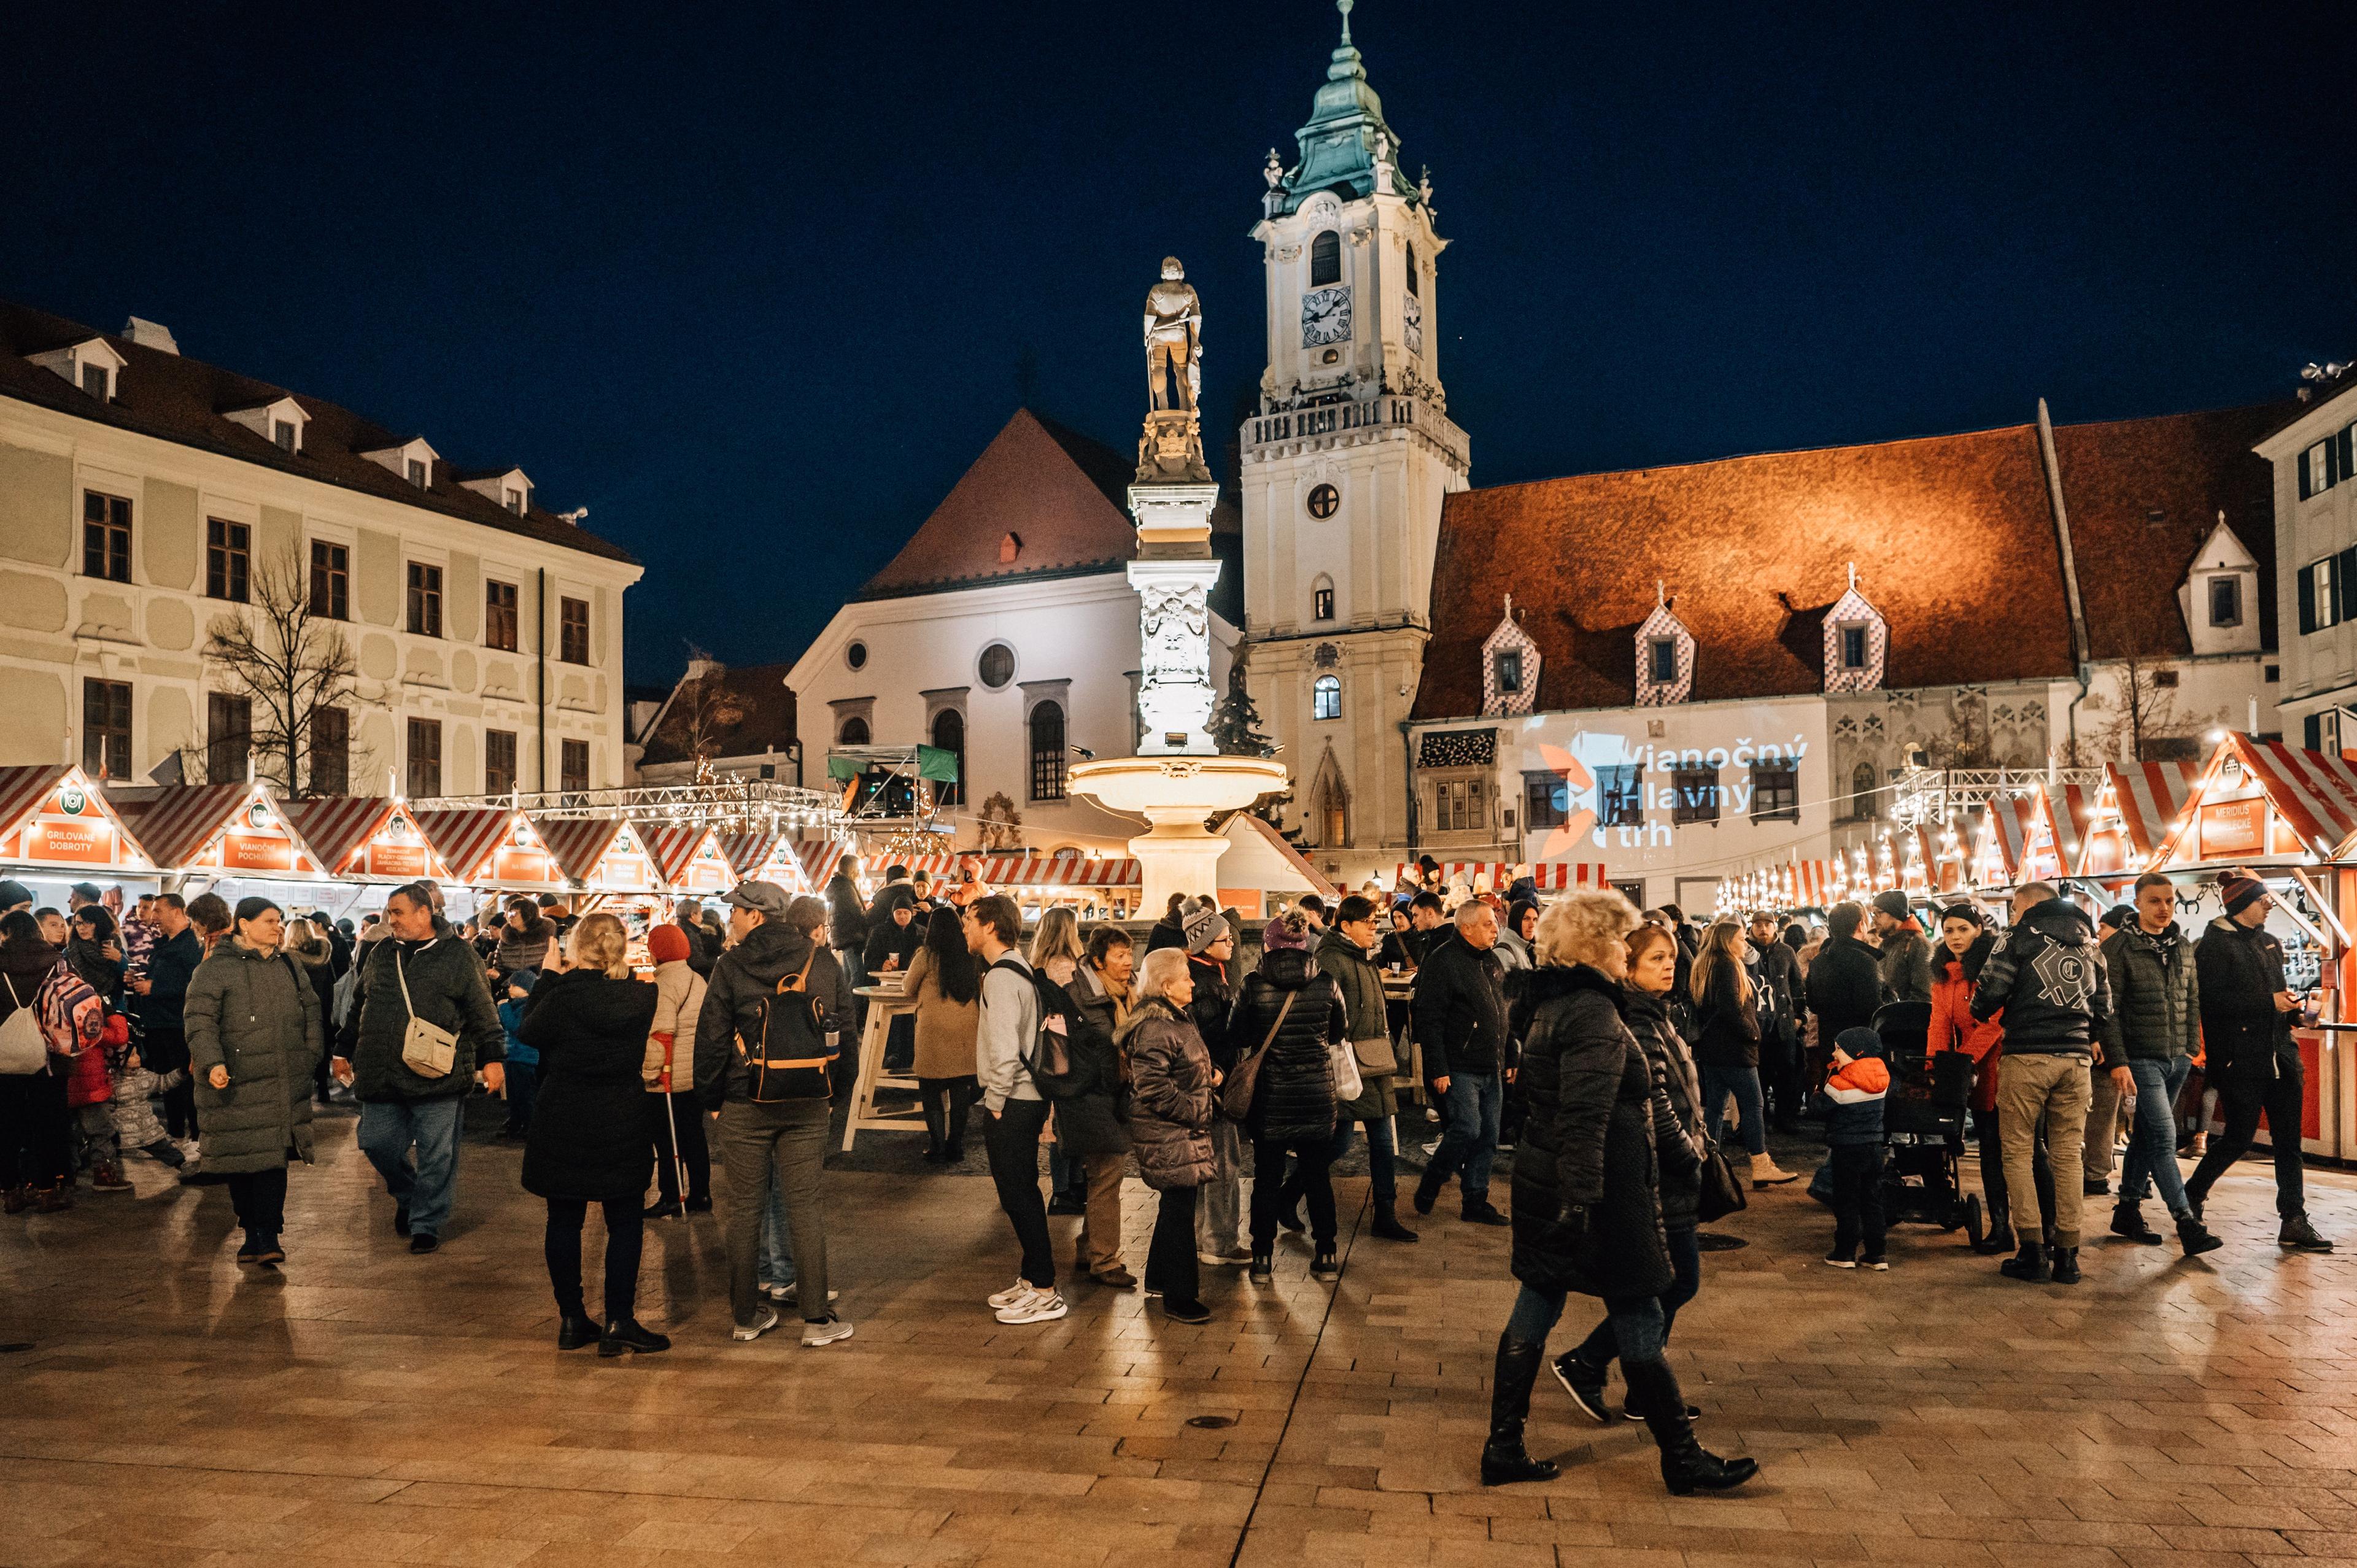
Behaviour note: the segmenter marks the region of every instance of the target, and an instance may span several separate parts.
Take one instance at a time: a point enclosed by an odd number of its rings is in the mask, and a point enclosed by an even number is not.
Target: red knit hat
[[[648,945],[650,956],[657,963],[685,961],[691,956],[687,934],[676,925],[665,923],[653,926],[650,931]]]

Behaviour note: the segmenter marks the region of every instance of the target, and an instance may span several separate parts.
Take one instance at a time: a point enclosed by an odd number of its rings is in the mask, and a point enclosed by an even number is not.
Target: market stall
[[[38,902],[65,907],[67,887],[78,880],[124,882],[126,900],[159,886],[158,871],[102,792],[77,768],[62,764],[0,768],[0,872],[32,886]]]
[[[2090,811],[2090,816],[2072,872],[2076,876],[2096,878],[2132,877],[2157,856],[2161,842],[2186,805],[2202,771],[2201,763],[2175,761],[2109,765]]]
[[[653,861],[636,830],[621,817],[587,817],[542,818],[533,824],[563,875],[580,891],[608,895],[656,896],[662,886]]]
[[[323,908],[339,916],[359,902],[359,889],[335,878],[277,800],[265,781],[216,785],[168,786],[124,795],[115,802],[127,827],[172,889],[186,895],[210,890],[233,902],[250,893],[261,893],[285,907]]]
[[[457,881],[470,886],[507,892],[564,895],[570,891],[565,877],[537,831],[521,811],[504,808],[455,808],[418,811],[415,819],[426,841]]]
[[[717,843],[735,876],[742,880],[763,880],[776,883],[791,895],[814,894],[818,888],[809,879],[802,859],[797,852],[798,842],[776,832],[752,832],[717,835]]]
[[[734,886],[737,877],[714,831],[694,823],[640,823],[636,824],[640,840],[651,859],[662,887],[674,897],[705,897],[717,896]]]
[[[454,922],[469,918],[473,911],[472,893],[455,883],[445,862],[432,850],[409,807],[398,799],[369,797],[326,797],[286,802],[285,814],[337,884],[317,901],[334,915],[381,908],[382,894],[396,885],[431,877],[443,886],[447,915]]]
[[[895,862],[934,879],[937,892],[956,882],[967,865],[991,891],[1015,897],[1028,920],[1036,920],[1039,911],[1059,905],[1072,908],[1082,919],[1126,918],[1135,908],[1143,878],[1136,860],[1125,857],[1092,858],[1084,855],[1037,856],[1018,854],[967,854],[915,855]]]

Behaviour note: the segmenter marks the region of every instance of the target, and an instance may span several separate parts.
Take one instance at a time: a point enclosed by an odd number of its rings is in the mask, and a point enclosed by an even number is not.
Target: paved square
[[[438,1256],[411,1257],[340,1115],[321,1123],[323,1165],[294,1173],[285,1270],[238,1271],[227,1194],[135,1162],[135,1196],[85,1196],[72,1213],[12,1218],[0,1231],[0,1339],[31,1345],[0,1359],[0,1564],[245,1568],[418,1563],[475,1568],[730,1568],[763,1563],[1611,1563],[1648,1568],[1803,1561],[2093,1568],[2212,1568],[2357,1558],[2357,1257],[2279,1254],[2266,1164],[2245,1164],[2217,1188],[2209,1217],[2229,1247],[2190,1265],[2169,1249],[2096,1240],[2080,1288],[2013,1285],[1950,1236],[1901,1227],[1887,1276],[1823,1268],[1831,1217],[1793,1187],[1761,1195],[1735,1224],[1750,1247],[1706,1256],[1703,1294],[1680,1319],[1671,1351],[1712,1446],[1758,1455],[1763,1476],[1732,1498],[1669,1498],[1641,1428],[1585,1425],[1548,1380],[1537,1392],[1530,1443],[1566,1466],[1556,1483],[1484,1491],[1475,1480],[1491,1350],[1512,1297],[1505,1232],[1462,1226],[1444,1204],[1412,1248],[1366,1236],[1361,1177],[1342,1187],[1347,1273],[1334,1289],[1309,1281],[1306,1246],[1286,1244],[1273,1290],[1213,1281],[1209,1326],[1168,1325],[1136,1294],[1071,1284],[1071,1316],[1047,1326],[1002,1327],[980,1305],[1012,1276],[1014,1250],[975,1155],[965,1176],[921,1173],[914,1140],[863,1140],[857,1168],[829,1172],[834,1267],[856,1338],[810,1352],[783,1332],[748,1347],[730,1343],[718,1229],[709,1217],[650,1225],[640,1316],[679,1339],[668,1355],[613,1361],[555,1350],[536,1203],[516,1187],[517,1150],[470,1136],[457,1219]],[[2357,1244],[2357,1185],[2317,1172],[2310,1192],[2319,1228]],[[1140,1267],[1153,1204],[1133,1180],[1126,1255]],[[1060,1265],[1079,1221],[1055,1219]],[[1563,1334],[1594,1317],[1576,1298]]]

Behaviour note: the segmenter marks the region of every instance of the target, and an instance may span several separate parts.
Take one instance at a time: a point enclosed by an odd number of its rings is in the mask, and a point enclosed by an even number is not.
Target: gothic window
[[[1313,241],[1310,249],[1310,268],[1309,285],[1313,287],[1340,283],[1341,274],[1339,233],[1331,229],[1320,232]]]
[[[1878,781],[1876,768],[1870,761],[1860,761],[1854,769],[1852,784],[1852,816],[1859,820],[1871,820],[1879,817]]]
[[[1030,748],[1030,799],[1034,800],[1060,800],[1066,799],[1065,717],[1062,707],[1054,701],[1041,701],[1032,709],[1028,723]]]
[[[1339,720],[1341,709],[1340,680],[1332,675],[1320,675],[1313,682],[1313,720]]]
[[[949,806],[962,802],[965,769],[965,725],[963,714],[955,708],[944,708],[934,717],[931,729],[931,746],[953,755],[959,778],[954,781],[935,781],[934,798],[937,805]]]

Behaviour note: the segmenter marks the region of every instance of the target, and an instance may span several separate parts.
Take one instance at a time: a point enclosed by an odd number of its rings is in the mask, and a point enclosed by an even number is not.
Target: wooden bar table
[[[856,1085],[842,1148],[849,1153],[858,1131],[924,1132],[925,1126],[920,1107],[880,1116],[874,1105],[878,1089],[904,1090],[915,1093],[919,1086],[914,1077],[884,1072],[883,1058],[892,1019],[915,1013],[917,1002],[904,991],[904,976],[894,974],[876,977],[880,983],[856,989],[855,994],[866,1001],[866,1021],[860,1039]]]

